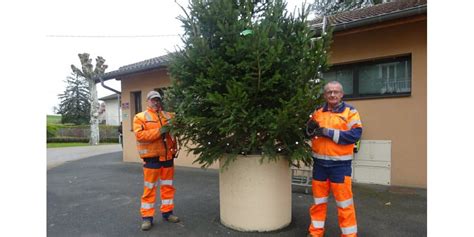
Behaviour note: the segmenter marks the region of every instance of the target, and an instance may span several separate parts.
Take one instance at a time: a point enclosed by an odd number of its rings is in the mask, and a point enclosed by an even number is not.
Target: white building
[[[121,116],[120,103],[120,96],[117,94],[114,94],[103,97],[98,99],[105,103],[105,112],[104,117],[106,125],[111,125],[118,126],[122,120]]]

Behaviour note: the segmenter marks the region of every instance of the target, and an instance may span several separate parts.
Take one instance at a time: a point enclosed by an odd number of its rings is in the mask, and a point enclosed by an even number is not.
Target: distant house
[[[343,84],[345,91],[345,100],[356,107],[360,113],[364,127],[361,150],[355,157],[353,174],[355,182],[426,188],[427,184],[427,13],[427,0],[400,0],[337,14],[309,22],[317,32],[327,26],[333,27],[333,41],[330,54],[331,69],[322,76],[327,80],[337,80]],[[161,89],[171,86],[167,68],[169,56],[165,55],[121,67],[117,70],[105,74],[102,80],[116,79],[121,81],[122,97],[123,134],[124,138],[123,160],[129,162],[140,162],[139,156],[135,146],[135,138],[131,128],[134,115],[146,108],[145,97],[148,91]],[[194,156],[183,150],[176,161],[176,165],[193,166]]]
[[[98,99],[102,101],[103,101],[105,105],[105,109],[101,114],[99,117],[104,120],[106,125],[111,125],[116,126],[120,125],[121,120],[120,101],[120,96],[117,94],[114,94],[100,98]]]
[[[105,124],[106,122],[106,107],[105,109],[106,104],[103,102],[98,102],[100,103],[99,108],[99,117],[98,115],[99,124]]]

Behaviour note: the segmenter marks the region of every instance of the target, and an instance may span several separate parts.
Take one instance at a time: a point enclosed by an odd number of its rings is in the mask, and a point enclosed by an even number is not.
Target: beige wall
[[[408,54],[412,54],[412,95],[408,97],[361,100],[348,101],[357,108],[361,115],[364,127],[363,140],[392,140],[391,180],[392,186],[427,187],[427,132],[426,128],[427,114],[427,84],[426,17],[418,17],[403,21],[399,21],[368,28],[361,29],[335,34],[333,39],[331,60],[333,64],[352,62],[384,57]],[[129,102],[131,109],[130,92],[135,91],[142,91],[142,107],[146,108],[145,97],[147,92],[155,88],[170,86],[170,81],[165,69],[124,78],[120,78],[122,82],[122,103]],[[131,128],[131,121],[134,115],[130,114],[130,109],[123,109],[124,161],[129,162],[140,162],[135,145],[135,138]],[[175,165],[198,167],[200,166],[193,163],[195,156],[182,149]],[[215,164],[209,168],[218,168],[218,164]]]
[[[353,31],[334,35],[333,39],[331,60],[333,64],[362,61],[369,59],[408,54],[412,54],[412,92],[410,97],[375,99],[347,101],[356,107],[360,113],[364,128],[362,139],[367,140],[392,140],[391,173],[391,184],[398,186],[426,187],[427,183],[427,59],[427,38],[426,17],[418,17],[399,25],[388,24],[384,27]]]

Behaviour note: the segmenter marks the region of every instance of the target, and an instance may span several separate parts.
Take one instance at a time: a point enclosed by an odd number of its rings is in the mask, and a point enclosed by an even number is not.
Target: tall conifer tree
[[[319,73],[327,67],[327,54],[330,40],[329,33],[317,38],[306,21],[309,12],[305,8],[296,16],[287,12],[286,3],[281,0],[270,1],[256,0],[192,0],[184,16],[180,17],[185,32],[182,38],[185,47],[173,54],[170,66],[173,86],[168,90],[170,101],[177,114],[172,128],[185,144],[192,142],[191,151],[198,156],[196,162],[206,167],[225,155],[227,164],[239,155],[258,154],[270,159],[275,159],[281,155],[293,162],[297,161],[310,162],[310,147],[304,140],[303,129],[311,111],[320,100],[321,87],[318,77]]]
[[[61,114],[61,123],[88,124],[90,119],[90,92],[86,81],[82,78],[72,73],[65,81],[67,84],[64,93],[57,95],[61,101],[59,105],[58,114]]]

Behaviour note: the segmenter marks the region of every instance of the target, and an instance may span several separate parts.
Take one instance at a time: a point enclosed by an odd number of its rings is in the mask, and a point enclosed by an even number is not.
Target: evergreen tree
[[[86,81],[82,78],[72,73],[65,81],[67,84],[66,88],[63,94],[59,94],[58,96],[61,101],[58,109],[57,113],[62,115],[61,120],[62,123],[88,124],[90,117],[90,92]]]
[[[330,33],[317,38],[306,22],[308,14],[307,7],[296,16],[286,11],[286,3],[281,0],[269,1],[241,0],[193,0],[184,15],[179,18],[183,24],[185,32],[183,36],[184,48],[173,54],[170,66],[173,86],[167,91],[167,95],[177,114],[171,129],[186,144],[191,141],[190,151],[198,155],[196,162],[206,167],[223,156],[227,157],[225,166],[239,155],[262,154],[264,158],[276,159],[280,156],[288,158],[290,162],[302,161],[307,164],[311,161],[311,150],[303,135],[303,129],[310,113],[320,100],[321,86],[318,79],[319,72],[327,68],[327,52],[330,40]]]
[[[90,55],[87,53],[78,54],[81,64],[82,70],[71,64],[71,68],[74,73],[83,78],[87,81],[89,87],[90,95],[90,138],[89,145],[98,145],[100,140],[99,133],[99,105],[95,78],[103,74],[108,66],[105,63],[105,59],[99,55],[96,59],[96,63],[95,68],[92,64],[92,59],[89,58]]]

